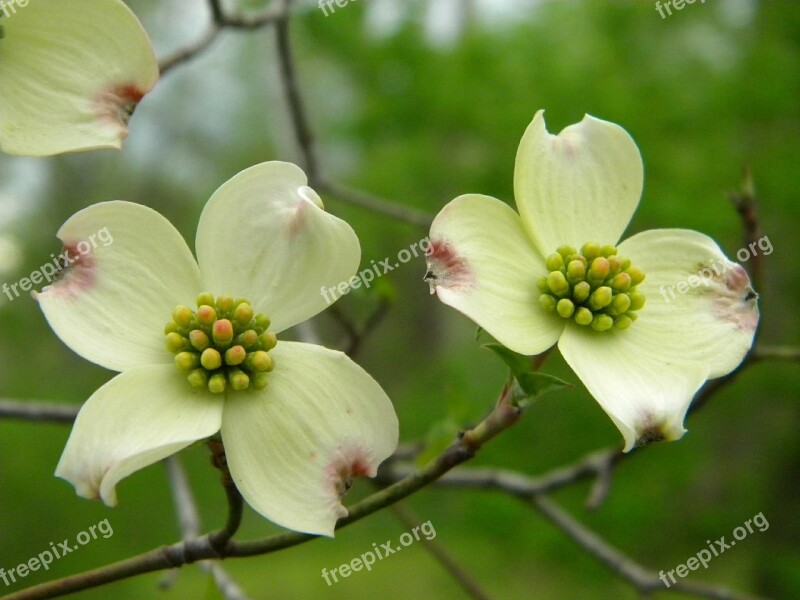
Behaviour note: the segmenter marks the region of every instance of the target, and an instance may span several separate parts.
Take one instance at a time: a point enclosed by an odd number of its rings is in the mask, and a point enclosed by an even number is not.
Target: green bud
[[[545,264],[548,271],[557,271],[564,267],[565,261],[564,257],[559,253],[555,253],[550,255],[546,259]]]
[[[222,313],[230,313],[234,309],[235,305],[235,301],[231,296],[227,295],[218,296],[216,304],[218,309]]]
[[[201,305],[198,309],[196,313],[198,322],[202,325],[210,326],[216,321],[217,317],[216,310],[212,306],[208,305]]]
[[[582,246],[581,250],[581,254],[585,257],[587,261],[591,261],[601,255],[601,248],[600,244],[593,242],[587,242]]]
[[[193,388],[207,388],[209,378],[208,373],[205,369],[199,368],[190,372],[187,378],[188,381]]]
[[[209,305],[210,306],[214,304],[214,295],[208,292],[202,292],[198,297],[196,302],[198,307],[205,305]]]
[[[259,341],[261,345],[262,349],[267,351],[273,349],[277,344],[277,336],[273,333],[270,332],[262,334],[259,338]]]
[[[622,315],[615,320],[614,326],[619,329],[627,329],[631,325],[633,321],[630,317],[626,315]]]
[[[599,331],[606,331],[612,327],[614,323],[612,318],[608,315],[604,314],[596,315],[591,325],[594,330]]]
[[[177,332],[169,332],[166,337],[166,348],[172,353],[177,353],[183,350],[187,349],[188,345],[187,340]]]
[[[610,305],[614,312],[614,314],[622,314],[627,311],[631,304],[631,300],[627,294],[618,294],[614,296]]]
[[[631,286],[631,278],[629,274],[625,272],[621,272],[614,276],[611,282],[611,286],[616,290],[621,292],[625,292],[629,290]]]
[[[609,262],[606,258],[601,256],[593,260],[590,266],[588,274],[588,280],[592,283],[599,284],[603,282],[609,274],[610,268]]]
[[[247,355],[245,349],[240,345],[236,345],[226,350],[225,355],[225,364],[232,366],[240,365],[245,359]]]
[[[219,351],[214,348],[208,348],[202,352],[200,361],[203,367],[209,371],[213,371],[220,368],[222,365],[222,357]]]
[[[580,282],[584,279],[586,270],[585,265],[582,261],[577,260],[573,260],[568,264],[567,271],[567,280],[572,283]]]
[[[166,335],[173,332],[177,332],[178,330],[178,326],[175,322],[171,321],[170,322],[166,324],[164,331],[165,335]]]
[[[195,329],[190,332],[189,337],[192,346],[198,351],[202,351],[209,347],[210,341],[206,333],[199,329]]]
[[[274,366],[273,358],[265,351],[257,351],[247,355],[246,365],[250,371],[268,372],[273,370]]]
[[[254,314],[254,311],[250,303],[242,302],[236,306],[233,316],[235,321],[242,326],[247,326],[253,318]]]
[[[537,281],[537,288],[540,292],[545,293],[549,293],[549,288],[548,281],[546,276],[540,276]]]
[[[584,307],[580,307],[575,311],[574,316],[574,320],[577,324],[585,326],[591,324],[593,319],[593,315],[591,311]]]
[[[619,260],[616,256],[611,256],[607,259],[609,263],[609,276],[612,277],[621,271],[621,264]]]
[[[550,312],[555,311],[556,307],[556,299],[552,295],[548,294],[541,294],[539,298],[540,305],[546,310]]]
[[[239,369],[231,369],[229,372],[229,380],[232,388],[237,391],[241,391],[247,389],[250,383],[250,379],[248,375]]]
[[[227,382],[224,374],[220,373],[216,373],[210,377],[208,383],[208,388],[211,393],[223,393],[227,386]]]
[[[566,246],[561,246],[555,251],[561,255],[565,262],[568,262],[568,258],[572,255],[576,254],[577,250],[572,246],[564,245]]]
[[[570,287],[563,273],[559,271],[553,271],[548,276],[548,285],[552,293],[561,298],[569,294]]]
[[[267,387],[268,379],[268,373],[255,373],[251,378],[253,386],[256,390],[262,390]]]
[[[173,321],[177,324],[179,328],[185,329],[189,328],[192,322],[194,315],[192,311],[188,307],[182,306],[178,306],[173,313]]]
[[[626,271],[630,277],[632,286],[636,286],[643,282],[645,278],[645,274],[643,270],[637,267],[629,267]]]
[[[579,304],[584,302],[589,296],[591,292],[591,288],[590,284],[585,281],[581,281],[574,286],[572,296],[574,301]]]
[[[263,314],[259,313],[255,318],[256,326],[263,331],[269,328],[271,323],[270,319]]]
[[[601,254],[602,256],[607,257],[612,256],[617,254],[617,248],[611,245],[603,245],[601,249]]]
[[[189,371],[198,367],[200,362],[198,355],[193,352],[184,351],[175,355],[175,363],[178,368],[183,371]]]
[[[223,348],[228,346],[232,342],[234,334],[233,326],[230,320],[226,319],[219,319],[213,324],[212,333],[212,337],[216,345]]]
[[[573,315],[575,308],[573,302],[566,298],[562,298],[556,305],[556,309],[559,315],[565,318],[569,318]]]
[[[258,342],[258,335],[256,331],[252,329],[248,329],[238,336],[237,335],[236,342],[237,344],[242,346],[246,349],[250,349],[255,346]]]
[[[630,268],[631,264],[631,260],[627,257],[617,256],[617,258],[620,262],[621,266],[621,270],[626,271]]]
[[[645,296],[638,291],[632,290],[628,295],[630,299],[630,303],[629,310],[633,311],[640,310],[645,304]]]
[[[595,290],[591,295],[589,299],[589,307],[593,310],[598,310],[608,306],[611,302],[613,297],[613,293],[611,288],[606,285]]]

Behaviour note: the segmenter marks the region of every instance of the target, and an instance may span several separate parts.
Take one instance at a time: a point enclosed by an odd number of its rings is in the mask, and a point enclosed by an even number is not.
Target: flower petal
[[[168,456],[197,441],[211,436],[219,431],[222,416],[223,400],[215,397],[206,391],[193,389],[173,365],[158,365],[137,368],[118,375],[95,392],[84,405],[79,413],[55,474],[73,484],[80,496],[94,499],[100,497],[109,507],[116,504],[115,485],[125,477]]]
[[[640,318],[626,332],[639,345],[650,348],[666,360],[685,360],[708,364],[711,378],[727,374],[739,365],[752,345],[759,316],[756,298],[747,275],[741,266],[728,260],[713,239],[694,231],[673,229],[647,231],[631,237],[619,245],[619,253],[631,259],[633,264],[645,270],[646,278],[638,288],[646,297],[646,305],[640,312]]]
[[[427,281],[442,302],[455,308],[473,320],[504,345],[517,352],[525,354],[538,354],[554,344],[564,327],[564,320],[547,313],[540,306],[536,279],[548,273],[543,260],[532,245],[517,214],[503,202],[490,197],[478,195],[464,195],[455,199],[442,209],[431,226]]]
[[[278,332],[314,316],[328,306],[321,290],[346,281],[356,273],[360,259],[360,245],[355,233],[347,223],[323,210],[321,200],[307,184],[307,178],[299,167],[285,162],[268,162],[251,167],[233,177],[215,192],[203,211],[198,228],[196,248],[205,283],[212,293],[246,297],[272,320],[272,329]]]
[[[559,348],[566,361],[619,429],[625,440],[625,452],[631,450],[636,445],[653,441],[678,439],[684,434],[683,419],[694,395],[709,375],[707,364],[667,359],[659,354],[657,345],[644,346],[628,334],[640,325],[638,320],[627,330],[612,330],[600,333],[574,324],[567,326],[559,341]]]
[[[643,165],[637,146],[628,133],[616,124],[586,115],[580,123],[571,125],[555,136],[546,131],[544,111],[539,111],[523,136],[516,157],[514,184],[517,205],[525,227],[540,251],[545,257],[564,244],[579,248],[588,240],[605,244],[615,244],[623,233],[639,202],[643,185]]]
[[[164,327],[178,303],[191,305],[201,289],[199,269],[184,240],[173,226],[160,214],[144,206],[127,202],[115,201],[96,204],[76,213],[59,230],[58,235],[67,250],[59,257],[42,267],[41,274],[50,282],[57,279],[35,296],[53,330],[72,350],[86,359],[109,369],[120,371],[136,366],[171,362],[174,358],[166,349],[164,343]],[[56,267],[57,260],[73,262],[63,271]]]
[[[26,5],[13,1],[4,3],[7,17],[0,20],[5,35],[0,42],[0,149],[8,153],[41,156],[73,151],[120,147],[127,134],[127,123],[136,105],[154,86],[158,79],[158,65],[146,33],[133,13],[120,0],[32,0]]]
[[[314,345],[281,341],[273,351],[276,366],[264,391],[237,394],[227,400],[223,416],[222,433],[229,467],[237,487],[250,505],[267,518],[283,527],[312,534],[332,536],[337,519],[348,514],[341,502],[341,495],[347,488],[351,477],[365,475],[373,477],[379,464],[395,451],[398,439],[398,422],[390,400],[375,380],[343,354]]]

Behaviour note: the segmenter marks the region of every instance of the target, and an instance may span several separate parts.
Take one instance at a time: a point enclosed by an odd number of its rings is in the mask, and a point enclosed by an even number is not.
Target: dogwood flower
[[[563,357],[623,434],[626,450],[650,441],[679,439],[685,431],[683,421],[694,394],[705,381],[732,372],[751,347],[758,320],[756,298],[744,269],[726,258],[714,240],[693,230],[672,229],[644,231],[618,243],[638,204],[643,187],[643,167],[638,148],[627,132],[617,125],[588,116],[554,136],[547,131],[541,110],[523,135],[516,158],[514,188],[519,214],[498,199],[474,194],[457,197],[441,210],[431,226],[427,280],[438,299],[464,313],[508,348],[522,354],[540,354],[557,342]]]
[[[350,279],[361,260],[358,238],[347,223],[325,212],[321,201],[296,165],[271,161],[246,169],[218,188],[202,212],[196,239],[197,262],[178,231],[161,214],[141,205],[119,201],[97,204],[75,214],[58,230],[70,264],[63,276],[36,296],[53,331],[78,355],[120,373],[96,391],[81,408],[55,474],[71,482],[79,495],[116,505],[115,485],[123,478],[200,440],[220,434],[234,484],[252,508],[279,525],[303,532],[332,536],[336,520],[348,513],[340,501],[354,476],[375,476],[378,465],[396,449],[399,425],[391,403],[377,382],[344,354],[317,345],[279,340],[276,335],[322,311],[327,306],[318,289]],[[93,244],[95,233],[102,228],[113,243]]]
[[[157,62],[148,37],[135,16],[121,0],[3,0],[0,4],[0,148],[7,153],[34,156],[45,156],[74,151],[120,147],[128,132],[127,125],[137,103],[155,86],[159,75]]]

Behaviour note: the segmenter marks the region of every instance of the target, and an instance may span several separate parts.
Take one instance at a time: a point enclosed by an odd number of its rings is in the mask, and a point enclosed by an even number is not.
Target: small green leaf
[[[498,343],[484,344],[482,347],[492,351],[510,368],[511,374],[516,381],[515,387],[512,391],[514,405],[525,406],[545,393],[566,387],[571,387],[571,384],[551,375],[535,371],[529,357],[517,353]]]
[[[476,341],[481,337],[485,330],[480,326],[476,326],[475,337],[475,341]]]

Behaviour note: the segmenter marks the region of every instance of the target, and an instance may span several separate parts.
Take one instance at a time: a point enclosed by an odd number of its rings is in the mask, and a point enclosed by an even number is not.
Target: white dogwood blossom
[[[159,76],[158,65],[148,37],[135,15],[119,0],[2,0],[0,6],[0,150],[8,153],[33,156],[48,156],[67,152],[120,147],[128,132],[128,122],[137,104],[155,85]]]
[[[645,231],[618,243],[638,204],[643,186],[643,167],[638,148],[627,132],[617,125],[588,116],[556,135],[548,134],[541,110],[524,133],[516,159],[514,186],[518,213],[498,199],[474,194],[460,196],[443,208],[431,225],[427,280],[438,299],[464,313],[511,350],[524,354],[539,354],[557,343],[562,355],[623,434],[626,450],[649,441],[679,439],[685,431],[683,421],[694,394],[706,380],[732,372],[751,347],[758,320],[756,297],[744,268],[726,258],[713,239],[691,230],[669,229]],[[711,275],[671,302],[657,291],[696,276],[702,271]],[[724,265],[712,271],[708,265]]]
[[[118,481],[198,441],[221,435],[233,481],[247,502],[265,517],[289,529],[332,537],[337,519],[348,514],[340,499],[355,476],[375,476],[378,465],[395,451],[399,424],[390,400],[375,380],[344,354],[315,345],[277,339],[281,332],[316,315],[328,305],[317,290],[353,276],[360,262],[360,244],[350,225],[326,212],[298,166],[274,161],[246,169],[219,188],[202,211],[196,239],[197,261],[176,229],[161,214],[141,205],[119,201],[96,204],[73,215],[58,232],[72,262],[61,278],[36,296],[52,329],[76,354],[120,373],[93,394],[80,411],[55,474],[71,482],[80,495],[115,505]],[[106,227],[114,242],[77,253],[92,233]]]

